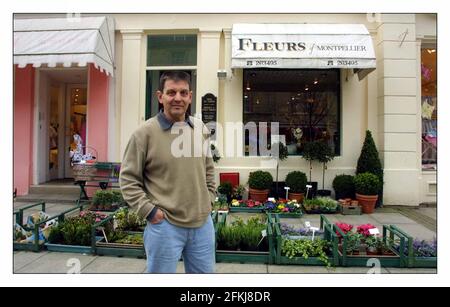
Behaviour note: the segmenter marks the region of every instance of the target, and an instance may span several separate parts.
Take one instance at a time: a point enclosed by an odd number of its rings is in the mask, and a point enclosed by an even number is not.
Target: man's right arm
[[[121,165],[120,178],[120,185],[122,194],[124,199],[133,210],[141,217],[151,220],[157,211],[155,205],[149,200],[144,187],[144,182],[143,173],[145,168],[147,157],[147,153],[138,142],[134,134],[132,135],[126,148],[124,154]]]

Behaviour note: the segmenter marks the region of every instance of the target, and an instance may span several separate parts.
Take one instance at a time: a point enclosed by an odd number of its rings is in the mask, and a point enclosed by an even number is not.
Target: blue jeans
[[[201,226],[197,228],[187,228],[176,226],[170,223],[165,219],[161,222],[157,224],[147,223],[144,233],[144,243],[147,259],[147,273],[176,273],[177,263],[182,255],[186,273],[214,273],[215,263],[215,239],[214,228],[211,216],[208,216],[206,222]]]

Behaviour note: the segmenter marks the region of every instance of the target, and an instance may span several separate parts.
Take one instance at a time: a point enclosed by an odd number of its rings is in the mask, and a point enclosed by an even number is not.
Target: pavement
[[[37,252],[14,251],[13,258],[13,273],[18,274],[41,273],[58,273],[62,274],[75,272],[84,274],[109,273],[144,273],[146,269],[146,261],[144,259],[69,253],[44,251]],[[436,208],[428,207],[385,207],[376,210],[374,214],[352,215],[343,215],[339,214],[327,215],[330,222],[344,222],[356,225],[370,223],[381,229],[383,224],[394,224],[416,238],[431,240],[436,236]],[[264,264],[216,263],[216,274],[244,274],[248,273],[263,274],[271,273],[300,274],[308,273],[313,274],[363,274],[368,272],[370,268],[360,267],[340,267],[327,269],[326,267],[291,265],[272,265]],[[405,268],[394,268],[382,267],[379,273],[390,274],[437,274],[437,269]],[[301,218],[293,219],[281,219],[282,222],[294,225],[303,225],[305,221],[309,221],[312,226],[319,226],[319,215],[306,215]],[[68,203],[46,203],[46,213],[54,215],[71,207]],[[26,202],[14,202],[14,211],[31,203]],[[245,219],[252,214],[244,213],[232,213],[232,218],[240,216]],[[177,268],[177,273],[184,273],[183,263],[179,261]],[[24,218],[37,210],[29,210],[24,213]]]

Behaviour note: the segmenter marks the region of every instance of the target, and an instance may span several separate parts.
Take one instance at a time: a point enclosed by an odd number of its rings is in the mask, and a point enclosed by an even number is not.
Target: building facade
[[[326,171],[325,188],[331,189],[332,179],[338,174],[354,174],[366,130],[372,131],[384,168],[384,204],[389,205],[416,205],[420,203],[436,201],[437,104],[436,91],[436,15],[430,14],[114,14],[109,16],[114,20],[114,74],[97,81],[107,83],[107,91],[102,90],[105,107],[96,113],[94,106],[99,102],[90,95],[87,99],[87,145],[101,149],[100,159],[119,162],[132,131],[160,110],[155,95],[159,75],[166,70],[184,70],[191,74],[194,97],[190,112],[207,120],[217,120],[217,127],[216,144],[222,157],[216,165],[216,180],[220,173],[239,172],[240,183],[246,183],[250,172],[258,169],[269,170],[275,178],[275,168],[272,162],[258,151],[252,152],[250,136],[244,132],[242,137],[232,137],[226,127],[232,123],[254,123],[279,122],[278,134],[288,146],[289,158],[280,164],[279,173],[280,182],[290,170],[301,170],[309,175],[309,163],[301,158],[304,142],[325,140],[336,155]],[[18,116],[15,108],[15,177],[22,176],[22,181],[33,185],[50,179],[39,175],[38,167],[16,163],[27,158],[33,165],[40,162],[36,147],[36,121],[22,127],[25,119]],[[15,107],[25,108],[29,118],[40,119],[33,108],[41,91],[34,75],[47,73],[42,69],[15,66]],[[88,64],[88,92],[99,73],[93,64]],[[312,181],[322,181],[322,167],[318,164],[313,164]],[[16,148],[19,137],[29,140],[20,148]],[[101,121],[102,127],[92,128]]]

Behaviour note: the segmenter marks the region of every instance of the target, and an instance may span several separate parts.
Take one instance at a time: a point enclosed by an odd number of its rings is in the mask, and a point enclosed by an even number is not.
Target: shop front
[[[92,152],[97,159],[106,161],[108,157],[108,140],[110,104],[114,103],[113,96],[114,52],[114,24],[112,18],[102,17],[64,18],[19,18],[14,19],[14,186],[17,190],[17,195],[27,194],[31,185],[44,183],[49,181],[73,177],[70,162],[70,152],[77,149],[77,140],[81,143],[83,153]]]

